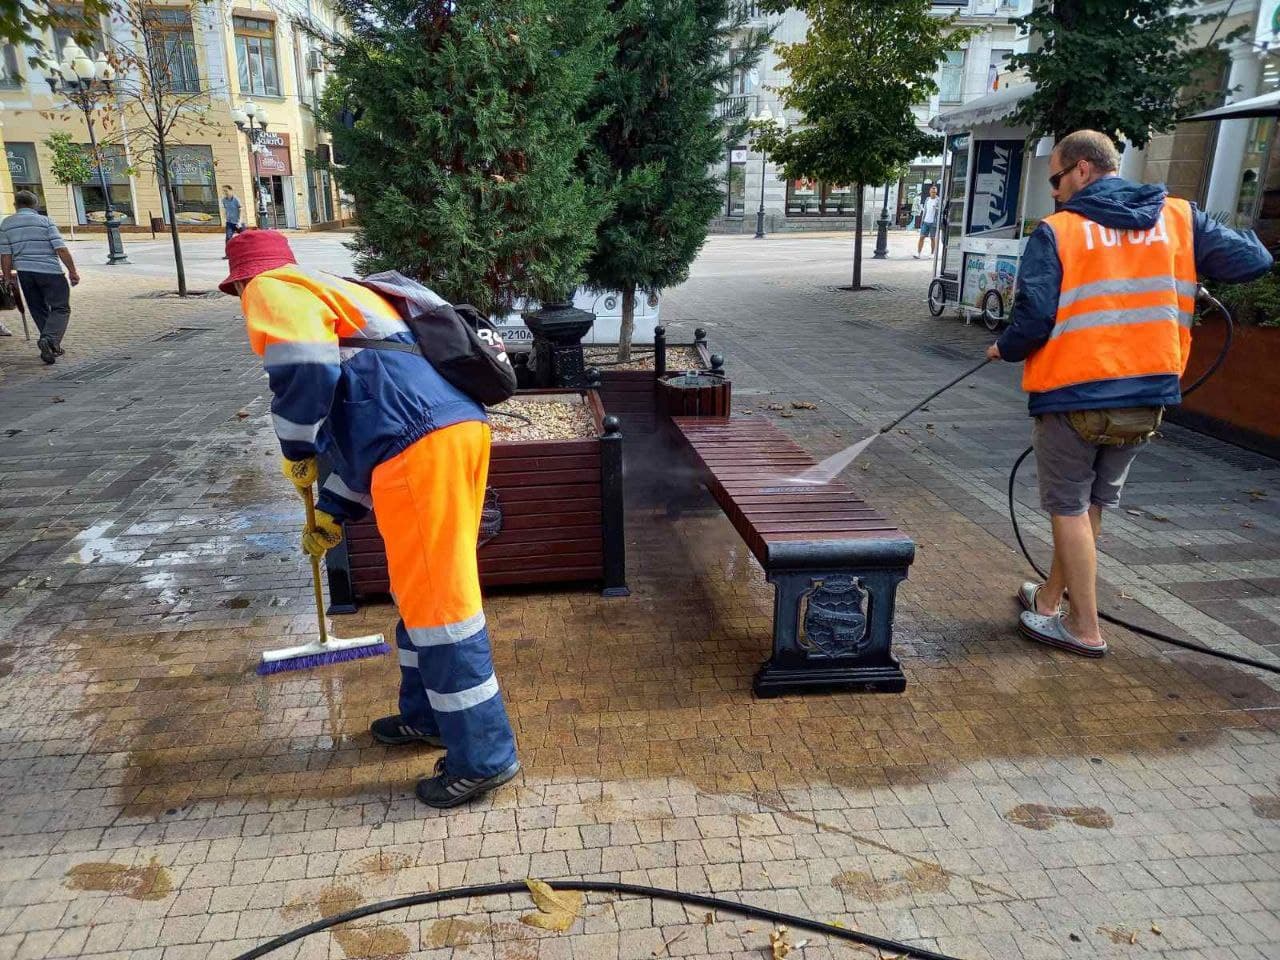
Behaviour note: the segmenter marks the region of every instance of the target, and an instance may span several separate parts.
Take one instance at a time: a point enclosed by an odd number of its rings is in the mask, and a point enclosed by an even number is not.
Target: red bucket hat
[[[237,295],[234,285],[237,281],[247,281],[261,273],[289,264],[297,264],[296,259],[285,235],[275,230],[248,230],[233,237],[226,245],[226,252],[229,263],[229,276],[218,285],[221,291],[232,296]]]

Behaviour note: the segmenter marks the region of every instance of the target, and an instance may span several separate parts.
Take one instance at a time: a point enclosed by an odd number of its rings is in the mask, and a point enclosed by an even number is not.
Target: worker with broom
[[[495,676],[480,593],[476,549],[488,469],[490,433],[482,406],[445,380],[419,352],[342,346],[340,337],[413,343],[412,334],[393,306],[375,292],[353,282],[300,270],[286,237],[277,231],[253,230],[234,237],[226,244],[230,273],[219,289],[240,296],[252,349],[263,358],[272,394],[272,418],[283,455],[283,473],[308,499],[318,477],[317,456],[333,466],[302,536],[303,550],[316,558],[342,541],[341,522],[363,516],[371,506],[386,547],[391,587],[401,615],[396,632],[401,674],[399,713],[373,722],[374,739],[389,746],[419,743],[446,748],[431,777],[418,781],[416,795],[430,807],[452,807],[478,797],[512,779],[519,770],[513,734]],[[377,654],[378,646],[281,660],[284,669],[299,669],[322,662]]]

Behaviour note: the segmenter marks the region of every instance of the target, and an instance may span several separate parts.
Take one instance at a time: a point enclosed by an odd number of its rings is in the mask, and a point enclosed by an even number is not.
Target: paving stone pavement
[[[611,879],[712,893],[832,921],[964,957],[1273,958],[1280,949],[1280,699],[1269,680],[1117,631],[1110,657],[1091,662],[1024,643],[1015,635],[1012,592],[1024,574],[1003,514],[1003,480],[1027,433],[1013,369],[994,367],[876,445],[852,474],[857,485],[916,538],[920,554],[900,594],[896,644],[910,683],[904,695],[752,699],[749,680],[767,649],[772,598],[759,568],[720,514],[700,508],[677,520],[639,505],[629,515],[631,598],[605,601],[586,589],[497,594],[487,599],[497,666],[520,742],[524,774],[477,806],[440,815],[415,802],[411,788],[435,754],[373,744],[367,722],[394,708],[396,669],[389,658],[261,679],[251,673],[259,650],[312,631],[307,569],[296,550],[297,502],[277,477],[264,378],[234,322],[234,303],[209,301],[181,338],[146,341],[0,388],[0,957],[228,958],[285,929],[391,896],[529,876]],[[666,298],[667,316],[699,317],[728,356],[738,412],[774,417],[820,454],[862,435],[962,368],[989,338],[922,312],[925,265],[900,258],[867,266],[884,288],[866,295],[834,291],[843,278],[839,241],[727,238],[712,241],[687,285]],[[1275,616],[1277,465],[1175,428],[1140,461],[1127,504],[1106,532],[1104,575],[1128,612],[1264,657],[1276,637],[1236,627]],[[306,939],[275,957],[551,958],[768,957],[768,925],[663,903],[592,895],[570,934],[550,934],[519,922],[532,906],[525,896],[400,909]],[[346,635],[392,629],[393,610],[373,605],[335,624]],[[875,955],[794,930],[800,959]],[[1043,540],[1029,474],[1019,499],[1033,540]],[[1256,617],[1227,620],[1221,590]],[[791,399],[815,402],[817,411],[767,409]]]

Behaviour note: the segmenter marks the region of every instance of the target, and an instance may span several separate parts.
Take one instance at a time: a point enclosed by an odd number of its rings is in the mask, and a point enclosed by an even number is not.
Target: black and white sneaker
[[[375,720],[371,725],[370,729],[373,736],[378,742],[389,745],[402,745],[412,743],[423,743],[436,748],[444,748],[444,743],[439,736],[425,733],[404,722],[401,716],[397,714]]]
[[[504,770],[490,777],[481,779],[456,777],[446,771],[446,756],[437,760],[433,777],[421,779],[416,787],[416,795],[423,803],[435,808],[450,808],[473,800],[493,790],[514,778],[521,768],[517,760]]]

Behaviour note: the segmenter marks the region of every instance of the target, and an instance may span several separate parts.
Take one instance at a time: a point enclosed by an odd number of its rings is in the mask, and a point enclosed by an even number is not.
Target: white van
[[[580,287],[574,297],[573,306],[595,314],[596,320],[592,328],[583,338],[583,344],[617,344],[621,324],[621,293],[617,291],[599,292]],[[645,294],[637,288],[633,340],[634,344],[652,344],[654,336],[654,328],[659,324],[660,294]],[[521,314],[527,308],[522,307],[501,318],[493,318],[504,341],[508,346],[532,344],[532,334],[523,321]]]

